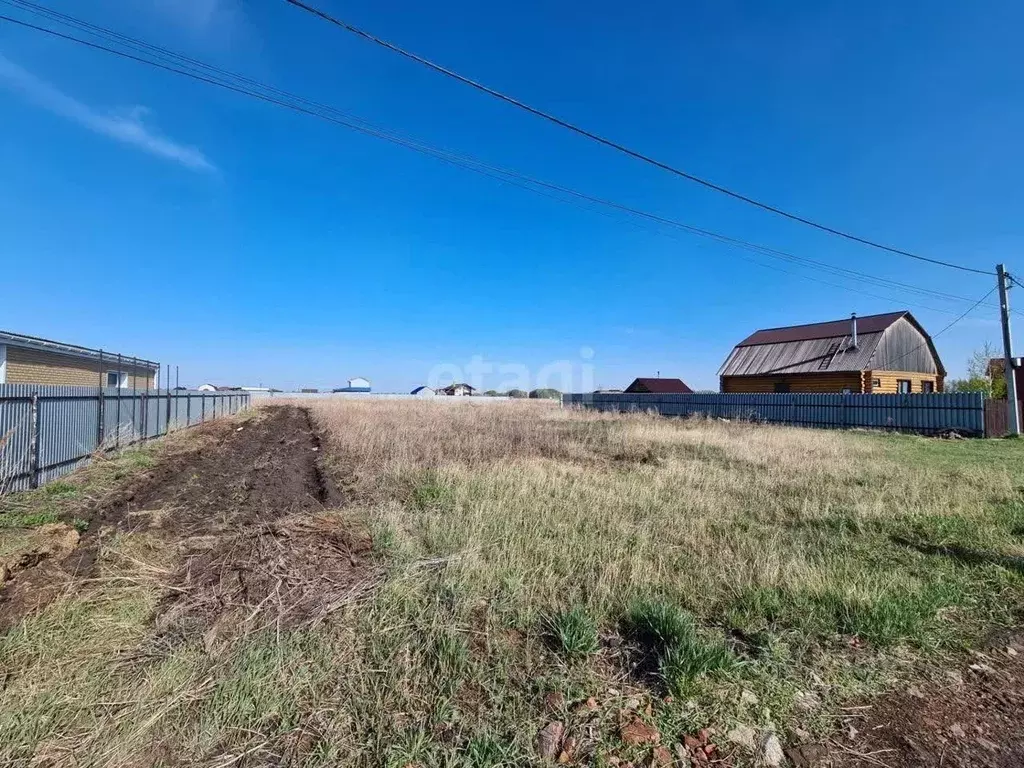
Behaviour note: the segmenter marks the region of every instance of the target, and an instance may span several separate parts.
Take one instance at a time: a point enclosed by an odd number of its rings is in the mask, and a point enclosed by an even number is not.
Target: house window
[[[922,393],[934,393],[935,389],[935,383],[932,381],[922,381]]]
[[[774,383],[774,387],[773,391],[776,393],[790,393],[790,387],[789,383],[784,382]]]
[[[873,378],[871,381],[872,388],[875,389],[880,388],[881,384],[881,380],[878,378]]]
[[[122,388],[126,385],[127,375],[126,373],[120,373],[116,371],[108,371],[106,374],[106,387],[111,388]]]
[[[911,393],[911,380],[897,380],[897,389],[898,393],[903,394],[907,394]]]

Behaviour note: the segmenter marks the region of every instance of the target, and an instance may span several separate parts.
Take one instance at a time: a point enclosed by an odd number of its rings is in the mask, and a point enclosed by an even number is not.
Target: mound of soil
[[[67,585],[67,578],[60,565],[78,546],[80,539],[79,531],[63,522],[44,525],[32,530],[28,540],[18,553],[0,562],[0,631],[6,629],[18,617],[25,615],[50,602]]]
[[[289,405],[264,409],[251,418],[218,420],[171,436],[157,454],[155,466],[98,499],[87,500],[72,513],[90,522],[84,535],[70,546],[9,571],[12,577],[0,592],[0,632],[45,603],[68,584],[94,575],[96,558],[105,540],[120,531],[150,530],[177,550],[182,565],[168,586],[175,598],[167,602],[163,628],[203,625],[222,627],[239,622],[239,613],[246,610],[243,625],[254,628],[274,611],[274,620],[289,624],[320,619],[348,595],[355,595],[375,578],[367,556],[371,539],[336,515],[323,515],[325,509],[340,505],[340,498],[319,467],[320,441],[305,410]]]
[[[852,722],[858,734],[853,740],[834,744],[830,762],[808,762],[804,765],[830,765],[836,768],[926,768],[1020,768],[1024,762],[1024,632],[1019,630],[993,639],[985,652],[973,654],[961,668],[950,670],[942,680],[914,685],[901,692],[881,697],[863,710],[863,718]]]
[[[319,623],[334,610],[368,592],[383,574],[369,560],[372,544],[368,533],[357,529],[339,512],[323,512],[316,514],[297,514],[277,521],[264,523],[231,536],[213,540],[209,549],[192,553],[174,578],[174,589],[157,622],[157,628],[166,634],[186,636],[202,631],[208,651],[220,640],[273,626],[285,628]]]

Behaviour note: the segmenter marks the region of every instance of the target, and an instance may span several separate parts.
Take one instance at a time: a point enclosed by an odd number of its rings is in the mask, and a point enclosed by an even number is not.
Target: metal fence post
[[[34,489],[38,487],[39,447],[39,397],[36,391],[31,396],[30,404],[29,465],[29,486]]]
[[[138,415],[139,399],[137,389],[137,358],[133,357],[133,364],[131,376],[132,382],[132,431],[137,434],[142,421]]]
[[[167,394],[166,413],[165,433],[170,434],[171,408],[171,399],[170,376],[170,365],[167,363],[166,370],[167,380],[165,389]]]
[[[116,388],[117,401],[116,402],[116,414],[115,437],[115,447],[120,447],[120,430],[121,424],[120,420],[121,410],[121,387],[122,365],[122,356],[118,353],[118,366]]]
[[[103,396],[103,350],[99,349],[99,397],[96,401],[96,444],[97,450],[103,443],[103,418],[105,414],[104,408],[105,404]]]

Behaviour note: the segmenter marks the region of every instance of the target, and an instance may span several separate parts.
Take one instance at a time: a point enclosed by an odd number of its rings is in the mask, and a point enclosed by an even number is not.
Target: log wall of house
[[[928,381],[933,383],[935,393],[943,392],[944,377],[939,374],[931,374],[918,372],[900,371],[864,371],[866,385],[865,392],[880,394],[898,394],[898,381],[907,380],[911,382],[911,393],[923,393],[923,382]]]
[[[853,393],[859,393],[863,391],[862,373],[855,371],[851,372],[823,372],[819,374],[808,373],[785,375],[757,376],[721,376],[721,393],[774,393],[776,384],[788,384],[790,393],[841,393],[847,388]]]

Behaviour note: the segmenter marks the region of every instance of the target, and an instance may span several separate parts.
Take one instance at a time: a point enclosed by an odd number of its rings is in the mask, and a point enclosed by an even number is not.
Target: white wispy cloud
[[[20,94],[38,106],[97,133],[138,148],[196,171],[215,172],[216,168],[198,148],[181,144],[159,134],[142,121],[148,110],[141,107],[134,107],[122,114],[112,112],[104,113],[77,100],[1,55],[0,56],[0,84]]]
[[[204,34],[215,32],[219,34],[227,32],[237,24],[241,14],[241,9],[237,0],[147,0],[157,13],[178,25],[195,33]]]

